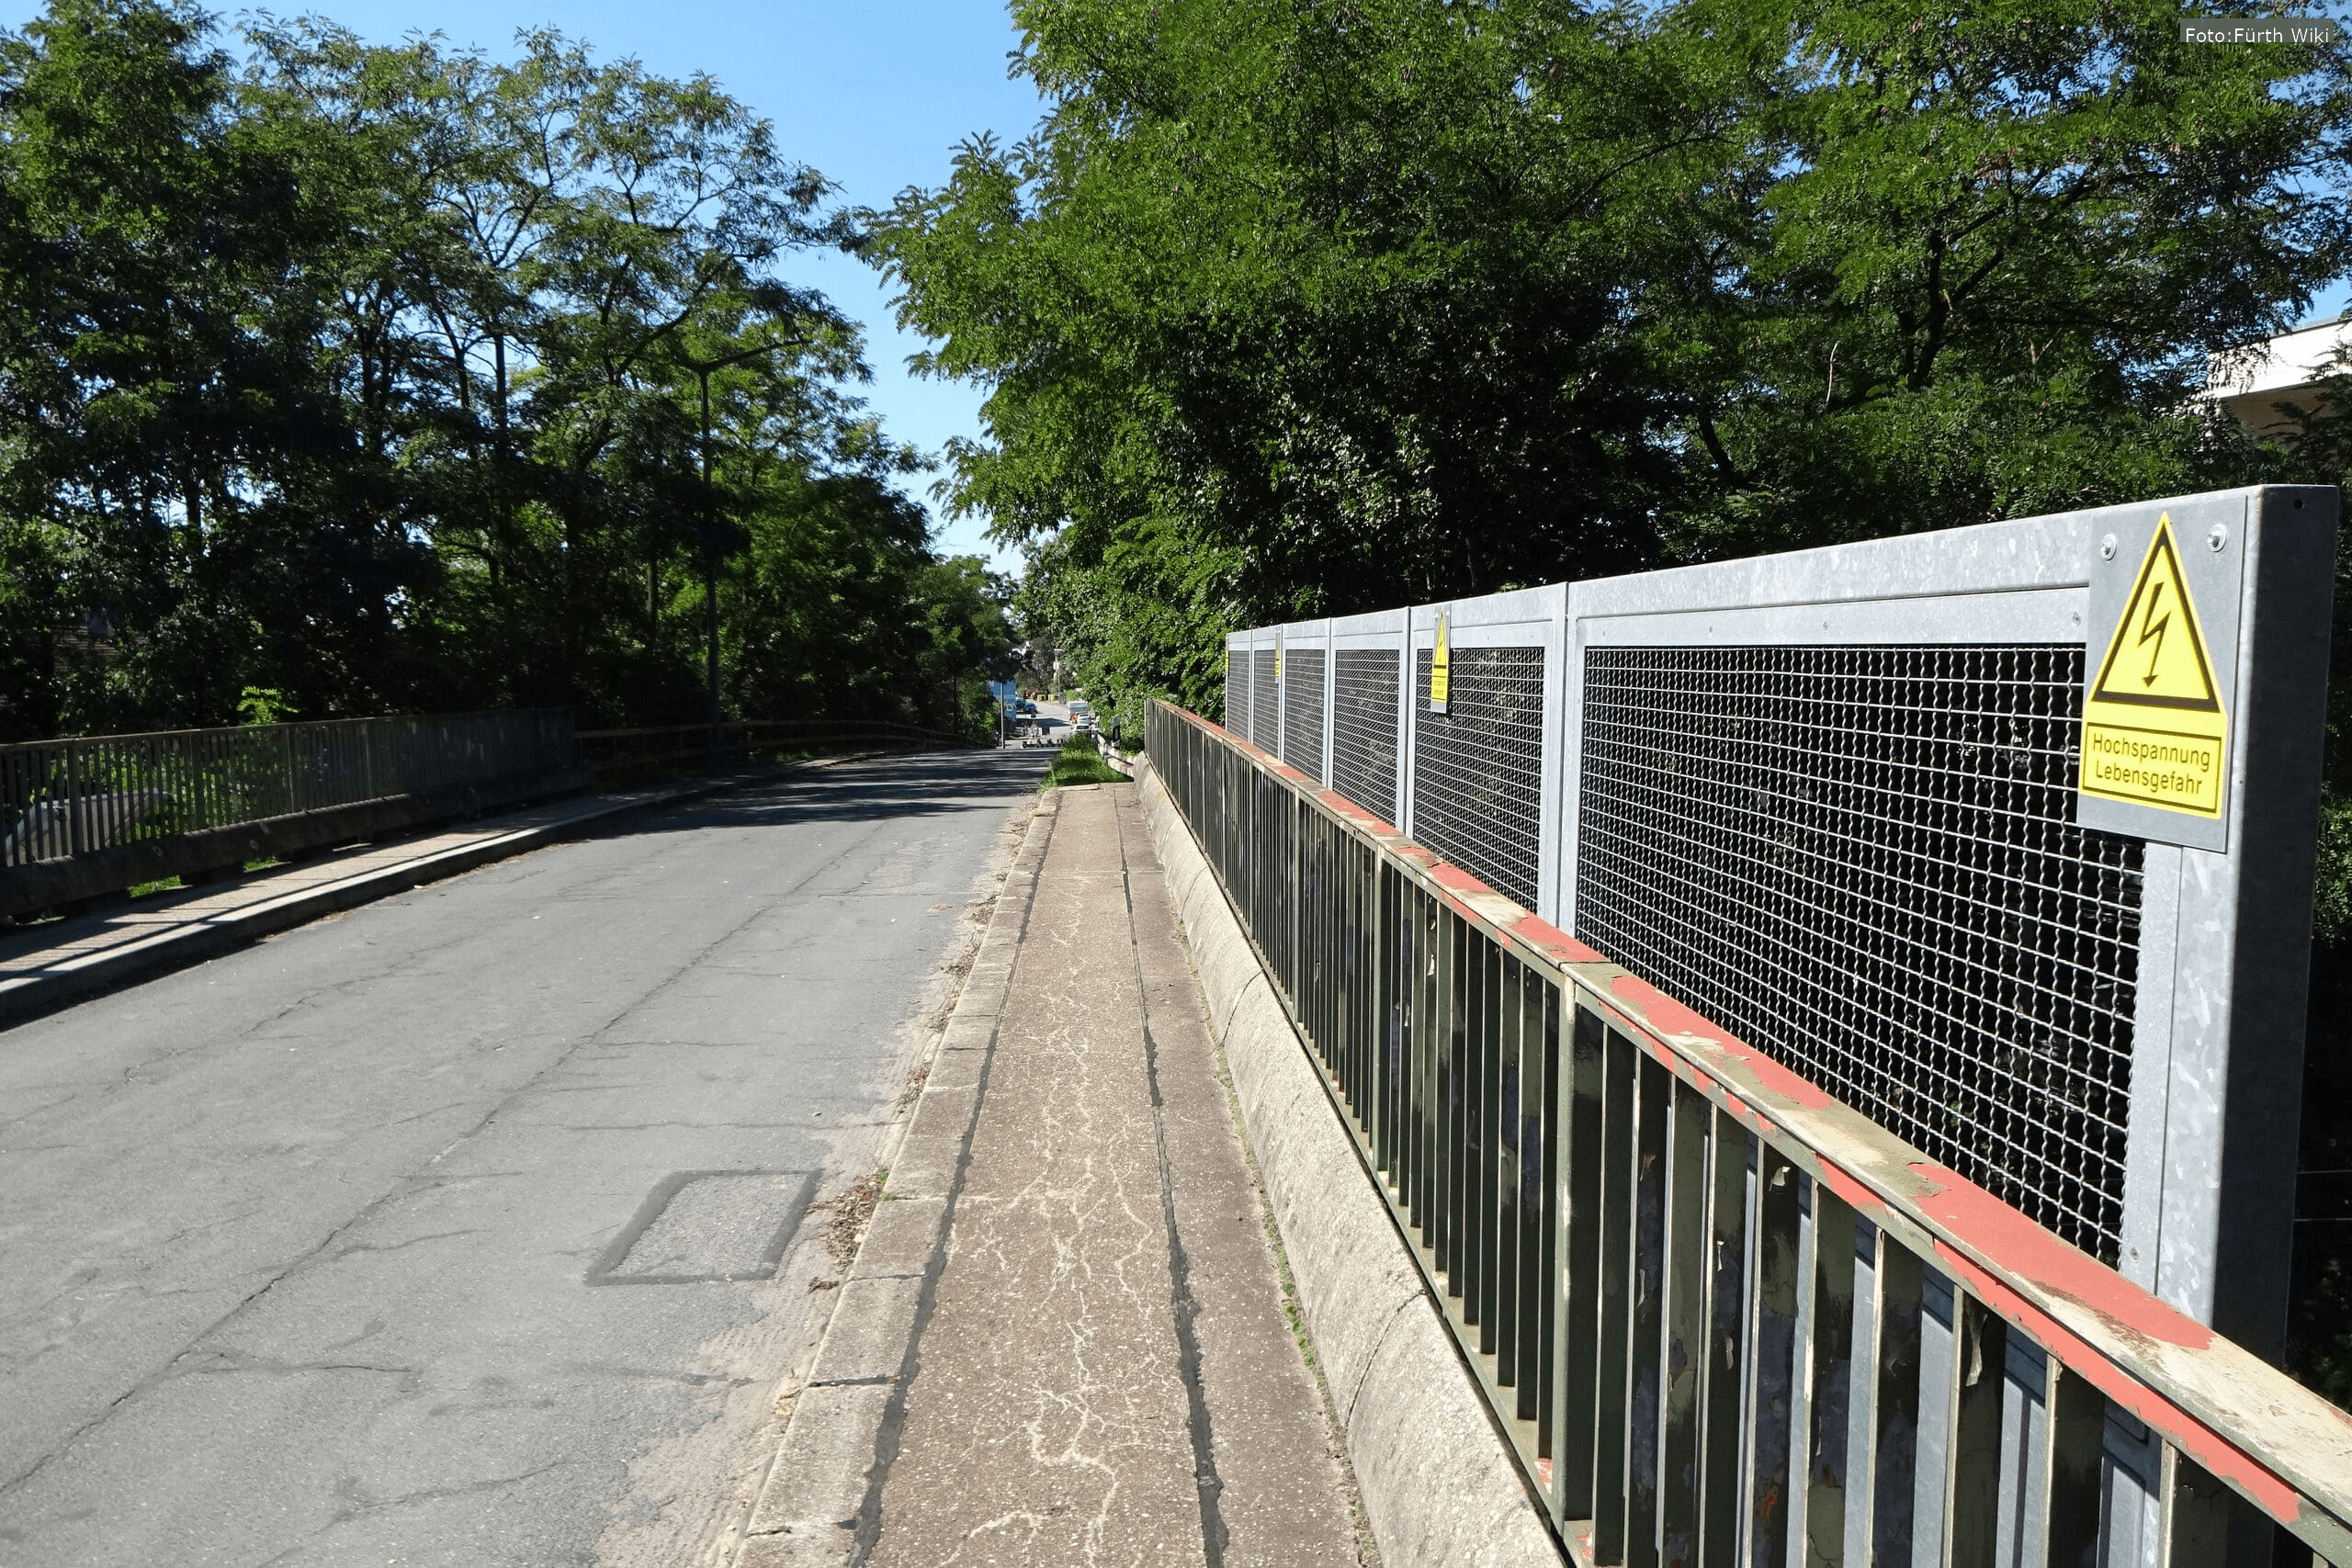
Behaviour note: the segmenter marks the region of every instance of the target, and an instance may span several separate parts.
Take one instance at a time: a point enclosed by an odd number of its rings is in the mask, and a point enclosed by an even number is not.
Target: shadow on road
[[[1001,810],[1036,791],[1053,754],[1040,750],[912,753],[782,776],[686,806],[617,822],[599,836],[614,838],[699,830],[715,827],[765,826],[815,820],[856,821]]]

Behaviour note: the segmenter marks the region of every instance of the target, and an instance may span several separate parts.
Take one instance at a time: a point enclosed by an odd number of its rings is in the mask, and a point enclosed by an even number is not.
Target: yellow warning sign
[[[1449,613],[1442,610],[1438,615],[1430,669],[1429,700],[1431,712],[1443,713],[1447,711],[1450,680]]]
[[[1273,651],[1273,674],[1276,681],[1282,680],[1283,670],[1283,638],[1282,630],[1277,627]]]
[[[2161,517],[2120,619],[2085,697],[2079,786],[2083,794],[2218,819],[2228,756],[2228,721],[2201,627],[2179,559],[2168,513]]]

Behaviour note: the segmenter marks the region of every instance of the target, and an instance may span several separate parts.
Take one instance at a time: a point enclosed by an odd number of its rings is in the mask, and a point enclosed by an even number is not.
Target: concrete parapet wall
[[[1148,764],[1139,771],[1146,814],[1183,927],[1355,1472],[1385,1568],[1481,1568],[1566,1562],[1440,1314],[1310,1057],[1192,833]]]

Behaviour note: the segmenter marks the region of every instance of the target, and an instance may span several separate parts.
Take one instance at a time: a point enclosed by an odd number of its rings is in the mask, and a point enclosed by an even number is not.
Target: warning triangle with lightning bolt
[[[2209,818],[2220,817],[2229,726],[2199,618],[2179,558],[2168,513],[2160,518],[2126,604],[2085,698],[2080,789],[2086,794]]]

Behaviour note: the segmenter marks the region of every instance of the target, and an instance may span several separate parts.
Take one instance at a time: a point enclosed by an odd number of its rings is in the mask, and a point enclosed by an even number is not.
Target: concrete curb
[[[1284,1011],[1193,836],[1148,765],[1139,769],[1143,805],[1222,1047],[1385,1568],[1488,1568],[1566,1562],[1425,1287],[1419,1269],[1328,1095],[1308,1051]]]
[[[607,804],[556,822],[524,828],[259,902],[216,918],[161,931],[154,936],[67,962],[52,971],[0,983],[0,1030],[48,1014],[99,994],[213,958],[309,921],[576,836],[585,828],[636,812],[675,806],[802,771],[865,760],[861,754],[805,762],[780,773],[732,776]]]
[[[1040,796],[933,1056],[916,1108],[896,1149],[885,1151],[888,1171],[882,1198],[845,1273],[807,1382],[778,1397],[788,1407],[776,1449],[729,1562],[741,1568],[833,1568],[860,1559],[872,1543],[882,1484],[896,1450],[922,1325],[928,1318],[1003,1010],[1058,807],[1058,791]]]

